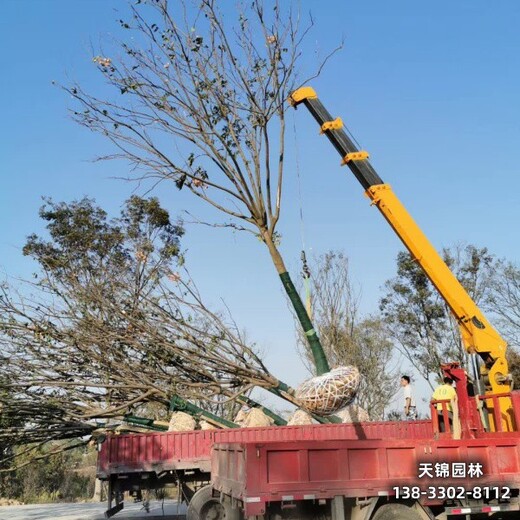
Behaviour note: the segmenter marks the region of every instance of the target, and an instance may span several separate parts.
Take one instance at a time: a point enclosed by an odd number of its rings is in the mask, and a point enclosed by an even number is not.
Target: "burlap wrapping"
[[[290,417],[288,421],[287,425],[309,425],[314,423],[312,417],[306,412],[302,410],[296,410]]]
[[[201,430],[210,430],[217,429],[215,426],[204,420],[200,420],[199,425]]]
[[[352,366],[345,366],[336,368],[325,374],[310,379],[306,381],[296,389],[295,396],[300,402],[300,406],[307,411],[321,415],[328,415],[332,414],[351,403],[356,395],[360,380],[360,375],[358,369]]]
[[[235,423],[244,428],[249,427],[266,427],[270,426],[274,423],[273,419],[268,416],[261,410],[257,408],[252,408],[250,411],[243,409],[238,413],[234,421]]]
[[[194,418],[190,415],[184,412],[179,412],[172,413],[169,424],[168,431],[188,431],[195,430],[196,422]]]
[[[239,411],[235,418],[233,422],[238,425],[241,426],[242,424],[245,420],[250,409],[246,407],[242,407]]]
[[[352,404],[335,413],[335,415],[341,419],[343,423],[349,423],[366,422],[370,420],[368,413],[364,409],[359,406],[355,404]]]

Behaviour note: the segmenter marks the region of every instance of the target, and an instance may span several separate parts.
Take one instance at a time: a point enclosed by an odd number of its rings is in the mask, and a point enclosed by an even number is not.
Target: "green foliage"
[[[41,208],[39,214],[42,219],[48,222],[47,227],[51,240],[47,242],[34,234],[29,236],[26,244],[23,249],[23,253],[34,258],[45,268],[58,274],[80,267],[88,267],[88,262],[105,258],[111,254],[115,265],[120,266],[124,265],[125,257],[122,245],[123,237],[120,229],[116,226],[110,226],[106,221],[107,215],[101,208],[95,207],[92,200],[86,198],[78,202],[66,203],[55,203],[50,199],[45,199],[45,204]]]
[[[157,250],[159,257],[164,261],[168,262],[179,255],[179,239],[184,233],[181,223],[171,224],[169,213],[161,207],[157,198],[143,199],[133,195],[127,202],[121,218],[123,232],[127,238],[131,240],[134,246],[138,248],[146,254],[150,254]],[[156,246],[157,242],[161,245]]]
[[[87,198],[69,203],[57,203],[47,198],[40,211],[40,217],[46,221],[50,240],[46,240],[34,234],[29,236],[23,250],[24,254],[33,258],[40,264],[47,274],[64,281],[69,278],[77,282],[97,278],[96,273],[101,271],[106,276],[119,274],[123,271],[135,270],[134,257],[137,251],[143,260],[151,254],[156,254],[161,262],[167,264],[179,254],[179,240],[184,232],[181,223],[172,224],[168,212],[162,208],[157,198],[145,199],[133,195],[126,203],[120,218],[109,220],[105,211],[98,207],[92,199]]]
[[[506,355],[509,367],[509,371],[513,378],[513,388],[516,390],[520,389],[520,353],[512,348],[509,348]]]
[[[3,476],[4,486],[1,492],[1,496],[16,499],[26,503],[45,503],[61,501],[67,502],[91,498],[94,492],[96,451],[92,449],[79,448],[61,453],[36,461],[32,461],[33,454],[24,453],[25,447],[16,448],[19,453],[17,460],[18,469]],[[59,449],[60,443],[50,443],[36,450],[39,456],[47,454],[52,450]]]
[[[5,403],[10,403],[14,398],[8,390],[3,385],[7,382],[2,378],[0,378],[0,431],[20,425],[20,420],[5,412]],[[0,436],[0,470],[7,468],[9,459],[12,457],[15,448],[14,441],[11,437]],[[0,496],[6,496],[12,485],[12,477],[8,474],[0,473]]]
[[[137,359],[136,364],[148,364],[149,372],[154,375],[157,369],[147,359],[150,342],[139,343],[134,330],[144,321],[143,301],[151,302],[149,308],[163,295],[164,287],[161,283],[172,271],[180,254],[180,239],[184,232],[181,223],[173,223],[156,198],[144,199],[133,195],[125,204],[118,218],[111,218],[89,198],[67,203],[46,199],[39,215],[46,222],[47,235],[30,235],[22,252],[37,262],[36,282],[25,282],[23,294],[6,284],[0,290],[0,389],[5,388],[4,380],[9,379],[17,385],[16,398],[8,401],[6,395],[0,394],[0,406],[5,407],[1,420],[0,442],[13,439],[22,444],[87,435],[96,427],[87,421],[89,408],[95,411],[111,402],[124,402],[133,398],[131,385],[149,387],[150,383],[135,380],[135,369],[129,369],[127,359]],[[129,390],[115,392],[112,388],[123,380]],[[6,421],[17,417],[21,426]]]
[[[440,371],[440,363],[439,348],[444,342],[445,328],[447,317],[445,305],[417,262],[413,260],[407,252],[400,252],[397,257],[397,277],[385,284],[388,293],[379,301],[383,319],[389,324],[394,335],[421,368],[425,374]]]
[[[211,400],[212,396],[234,396],[250,379],[272,387],[272,378],[233,323],[229,326],[224,316],[207,308],[188,273],[183,272],[184,279],[171,268],[184,262],[179,248],[182,226],[171,222],[168,214],[155,199],[131,197],[118,218],[111,219],[89,199],[66,204],[47,201],[40,214],[47,223],[48,237],[30,236],[24,251],[39,263],[38,282],[28,281],[22,285],[23,293],[6,284],[0,290],[0,350],[6,362],[0,364],[0,379],[4,373],[15,382],[17,397],[11,401],[9,413],[23,419],[22,427],[12,427],[0,432],[0,438],[14,438],[18,446],[57,440],[84,438],[103,426],[108,419],[117,419],[137,407],[164,408],[171,393],[181,392],[187,399]]]

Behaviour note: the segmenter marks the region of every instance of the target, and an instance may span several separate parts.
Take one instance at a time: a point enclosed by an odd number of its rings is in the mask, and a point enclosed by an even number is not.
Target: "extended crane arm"
[[[510,378],[508,374],[508,366],[505,356],[507,344],[487,320],[481,311],[451,271],[388,185],[383,182],[368,160],[369,154],[365,151],[359,150],[343,129],[343,124],[340,118],[334,119],[319,100],[314,90],[309,87],[302,87],[291,95],[290,102],[294,107],[303,102],[320,126],[321,130],[329,139],[342,158],[342,165],[346,164],[363,187],[366,194],[380,211],[446,302],[458,323],[465,348],[470,353],[477,353],[484,361],[481,372],[485,382],[487,393],[502,393],[510,391]]]

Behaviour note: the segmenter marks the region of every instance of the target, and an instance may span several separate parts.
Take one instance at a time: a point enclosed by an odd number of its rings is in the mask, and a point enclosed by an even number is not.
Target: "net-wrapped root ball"
[[[330,415],[343,408],[353,401],[356,395],[360,380],[359,370],[353,366],[344,366],[336,368],[325,374],[311,378],[303,383],[296,389],[295,396],[300,402],[300,406],[309,412],[321,415]]]

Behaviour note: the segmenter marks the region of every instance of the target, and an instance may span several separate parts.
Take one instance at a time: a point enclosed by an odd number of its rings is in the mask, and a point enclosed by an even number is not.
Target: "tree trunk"
[[[316,373],[321,375],[329,371],[330,369],[325,353],[309,316],[285,266],[284,262],[269,232],[266,229],[263,233],[263,237],[280,278],[284,288],[292,304],[310,347],[313,356]]]

